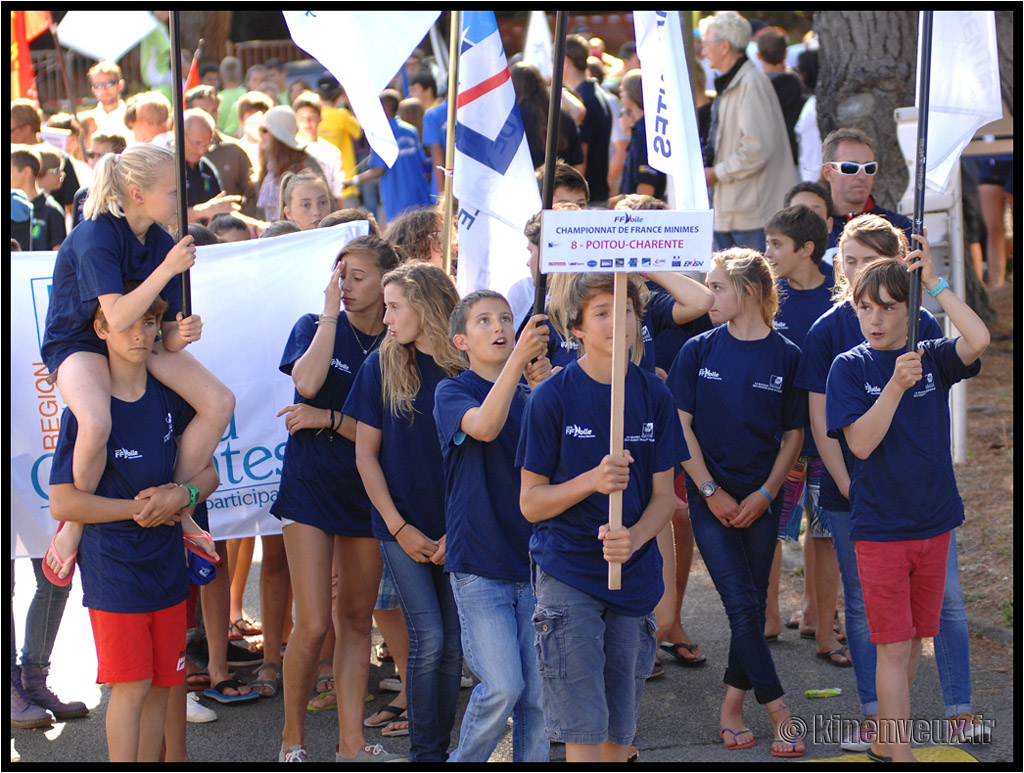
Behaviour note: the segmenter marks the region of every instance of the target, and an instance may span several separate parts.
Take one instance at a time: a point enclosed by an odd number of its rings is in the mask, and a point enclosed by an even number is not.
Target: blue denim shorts
[[[539,671],[543,679],[543,698],[546,736],[548,740],[566,743],[593,744],[607,741],[624,746],[632,745],[635,734],[639,706],[645,682],[653,667],[656,647],[654,614],[627,616],[616,613],[594,597],[561,582],[535,567],[534,577],[537,605],[533,618]]]

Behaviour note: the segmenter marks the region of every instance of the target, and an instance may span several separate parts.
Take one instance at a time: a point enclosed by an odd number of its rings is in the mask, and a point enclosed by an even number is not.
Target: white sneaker
[[[207,723],[217,720],[218,716],[214,710],[199,703],[198,696],[195,692],[188,692],[186,700],[186,718],[188,723]]]
[[[387,753],[379,743],[375,745],[366,745],[353,757],[347,757],[338,753],[336,746],[336,763],[392,763],[409,762],[408,757],[396,754]]]
[[[868,751],[871,747],[871,742],[874,735],[874,731],[870,726],[866,728],[863,724],[844,734],[840,746],[843,751],[862,752]]]
[[[461,677],[460,688],[467,688],[472,687],[474,683],[472,678],[464,673]]]
[[[300,745],[293,745],[286,750],[282,747],[279,753],[279,757],[278,762],[285,763],[307,763],[311,761],[305,748]]]
[[[401,692],[403,688],[401,679],[397,676],[382,679],[379,683],[379,688],[384,691],[395,692]]]

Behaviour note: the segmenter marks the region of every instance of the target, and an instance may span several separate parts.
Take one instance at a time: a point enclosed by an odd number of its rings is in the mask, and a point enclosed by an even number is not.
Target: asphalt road
[[[748,696],[746,721],[758,740],[755,748],[727,752],[717,735],[719,706],[725,689],[722,683],[728,643],[728,621],[709,578],[698,560],[694,567],[683,610],[687,630],[702,646],[709,662],[703,668],[686,668],[665,661],[665,676],[648,682],[641,708],[638,738],[641,763],[700,762],[751,765],[777,761],[769,755],[771,731],[766,712]],[[95,685],[95,654],[86,610],[81,607],[80,592],[73,591],[55,647],[50,684],[63,698],[84,700],[92,709],[88,717],[57,724],[48,730],[12,730],[12,756],[16,748],[22,763],[39,763],[48,770],[76,769],[106,761],[104,716],[108,692]],[[791,712],[807,727],[808,760],[843,756],[837,742],[840,722],[859,720],[859,707],[852,669],[839,669],[815,658],[815,643],[800,639],[796,631],[786,631],[771,648]],[[188,726],[188,751],[193,764],[211,763],[249,768],[254,764],[276,762],[283,716],[280,696],[228,707],[202,700],[218,712],[217,722]],[[974,711],[994,724],[991,742],[963,747],[982,762],[1011,762],[1015,752],[1014,681],[1012,663],[1007,672],[977,667],[973,674]],[[912,706],[922,740],[942,724],[943,706],[934,659],[927,646],[912,693]],[[328,711],[306,714],[307,746],[313,762],[332,762],[337,735],[336,713]],[[35,581],[28,561],[18,561],[14,615],[21,625]],[[393,667],[372,661],[369,690],[376,698],[367,710],[384,705],[391,694],[377,690],[377,681],[393,674]],[[366,730],[368,743],[384,742],[388,751],[408,752],[408,738],[381,739],[377,730]],[[256,581],[259,569],[257,549],[246,598],[246,610],[257,613]],[[841,697],[813,700],[803,697],[806,688],[842,687]],[[506,732],[490,761],[512,761],[510,732]],[[553,744],[551,761],[564,760],[564,748]],[[463,689],[460,714],[470,694]],[[452,737],[452,749],[457,742],[458,724]]]

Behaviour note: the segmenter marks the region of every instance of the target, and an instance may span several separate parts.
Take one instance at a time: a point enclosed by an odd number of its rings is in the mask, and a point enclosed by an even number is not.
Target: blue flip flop
[[[246,694],[226,695],[223,691],[226,689],[232,689],[237,690],[244,685],[235,679],[222,680],[223,681],[212,687],[203,690],[203,695],[223,704],[229,704],[259,699],[260,695],[254,691]]]

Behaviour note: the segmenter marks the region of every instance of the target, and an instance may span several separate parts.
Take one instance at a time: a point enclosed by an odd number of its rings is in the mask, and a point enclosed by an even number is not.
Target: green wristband
[[[197,487],[187,483],[178,485],[185,488],[189,491],[190,497],[188,507],[195,507],[198,501],[200,492]]]

